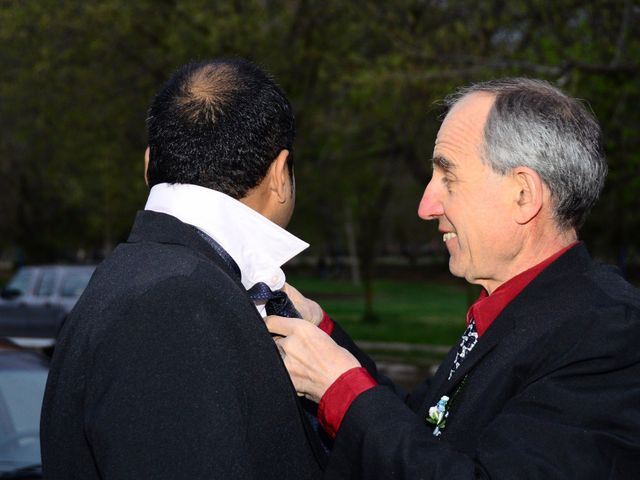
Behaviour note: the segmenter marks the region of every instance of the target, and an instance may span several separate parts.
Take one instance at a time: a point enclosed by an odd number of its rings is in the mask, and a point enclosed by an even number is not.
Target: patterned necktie
[[[262,282],[258,282],[251,287],[247,292],[252,301],[266,301],[265,307],[267,315],[277,315],[292,318],[302,318],[300,314],[295,307],[285,292],[278,290],[272,291],[266,283]],[[332,447],[333,441],[320,426],[317,417],[317,404],[303,397],[299,397],[299,401],[312,428],[316,434],[323,449],[328,454]],[[229,254],[212,238],[202,231],[194,227],[197,232],[216,252],[235,274],[240,280],[241,272],[237,264]]]
[[[265,301],[266,302],[265,306],[267,315],[275,315],[292,318],[302,318],[300,314],[295,307],[285,292],[280,290],[272,291],[266,283],[262,282],[258,282],[251,287],[247,292],[250,298],[255,302]]]
[[[469,324],[463,334],[461,340],[453,365],[448,376],[448,380],[450,380],[455,372],[459,367],[477,343],[478,339],[478,335],[473,316],[470,320]]]

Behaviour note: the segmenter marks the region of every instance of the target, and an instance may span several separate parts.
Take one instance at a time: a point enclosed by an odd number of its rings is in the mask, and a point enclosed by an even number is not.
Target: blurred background
[[[472,82],[507,76],[542,77],[588,103],[603,127],[610,172],[603,195],[580,235],[596,258],[618,266],[630,281],[640,286],[640,2],[636,0],[321,0],[0,0],[0,287],[0,466],[1,478],[42,478],[38,433],[40,405],[49,363],[56,332],[87,283],[95,265],[127,236],[136,211],[144,207],[147,191],[143,179],[146,111],[154,93],[177,67],[189,61],[222,56],[240,56],[258,63],[274,75],[293,104],[297,120],[296,162],[297,208],[289,229],[312,245],[285,267],[289,282],[317,301],[376,359],[381,370],[409,389],[430,374],[464,329],[465,312],[479,290],[448,274],[448,256],[435,224],[418,220],[417,205],[430,176],[430,157],[443,112],[440,100],[454,89]]]
[[[597,258],[618,265],[632,282],[640,283],[640,3],[629,0],[481,0],[426,0],[364,1],[258,0],[224,1],[186,0],[0,1],[0,277],[5,283],[20,265],[51,263],[97,263],[127,236],[136,210],[143,208],[147,192],[143,179],[143,155],[146,145],[145,118],[150,99],[175,68],[188,61],[221,56],[240,56],[258,63],[274,75],[292,101],[297,120],[296,160],[297,206],[290,230],[313,246],[285,268],[292,283],[319,302],[357,338],[364,341],[426,343],[438,346],[454,344],[464,326],[464,313],[478,292],[448,274],[446,252],[435,224],[423,222],[416,215],[418,202],[430,175],[430,156],[443,111],[439,101],[455,88],[475,81],[506,76],[542,77],[588,103],[603,126],[610,169],[607,188],[580,235]]]
[[[639,0],[236,0],[0,0],[0,287],[0,466],[1,478],[42,478],[38,433],[40,406],[50,358],[57,330],[77,300],[97,263],[128,235],[136,210],[143,208],[148,193],[143,180],[146,111],[155,92],[177,67],[189,61],[222,56],[240,56],[254,61],[272,73],[294,105],[298,132],[295,147],[297,208],[289,230],[311,243],[311,247],[284,267],[290,282],[322,305],[376,359],[381,370],[406,387],[412,387],[431,373],[464,329],[465,312],[479,290],[448,274],[448,256],[435,224],[418,220],[416,207],[429,178],[432,146],[443,114],[440,100],[459,86],[491,78],[518,76],[545,78],[588,104],[603,126],[610,171],[603,195],[580,235],[596,258],[618,266],[630,281],[640,286],[640,4]]]

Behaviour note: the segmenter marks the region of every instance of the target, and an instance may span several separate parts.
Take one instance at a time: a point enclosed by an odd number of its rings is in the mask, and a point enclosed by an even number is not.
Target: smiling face
[[[482,162],[481,155],[484,142],[483,130],[495,97],[485,93],[473,93],[459,101],[451,110],[445,119],[437,135],[433,157],[433,175],[425,190],[417,213],[422,219],[437,220],[450,256],[449,267],[452,274],[483,286],[490,292],[510,277],[510,265],[518,254],[521,243],[521,234],[514,217],[517,202],[514,196],[514,179],[509,175],[500,175]]]

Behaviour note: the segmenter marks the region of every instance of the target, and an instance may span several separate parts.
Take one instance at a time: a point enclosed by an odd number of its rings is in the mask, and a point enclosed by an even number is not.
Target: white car
[[[58,332],[64,320],[79,298],[93,273],[95,266],[78,266],[47,265],[43,266],[26,266],[19,269],[0,294],[0,337],[8,338],[19,345],[31,347],[47,347],[53,345]]]
[[[46,356],[30,351],[24,351],[4,344],[0,340],[0,420],[0,479],[42,479],[42,472],[40,456],[39,427],[40,413],[49,366],[49,360]]]

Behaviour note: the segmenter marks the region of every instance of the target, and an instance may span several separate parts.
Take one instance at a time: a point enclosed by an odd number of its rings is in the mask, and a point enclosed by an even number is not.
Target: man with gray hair
[[[450,272],[484,288],[467,315],[467,329],[434,376],[406,397],[377,373],[372,362],[352,345],[347,335],[325,313],[318,329],[310,322],[268,316],[269,331],[284,337],[277,340],[297,391],[318,402],[319,421],[336,439],[326,474],[328,478],[405,479],[475,478],[510,479],[533,478],[625,479],[638,478],[640,463],[640,293],[611,268],[594,262],[576,234],[602,190],[607,170],[598,123],[582,104],[544,81],[517,78],[485,82],[466,88],[448,100],[449,111],[437,135],[433,158],[433,174],[418,208],[420,218],[437,221],[450,255]],[[297,299],[300,304],[315,305],[311,300]]]

